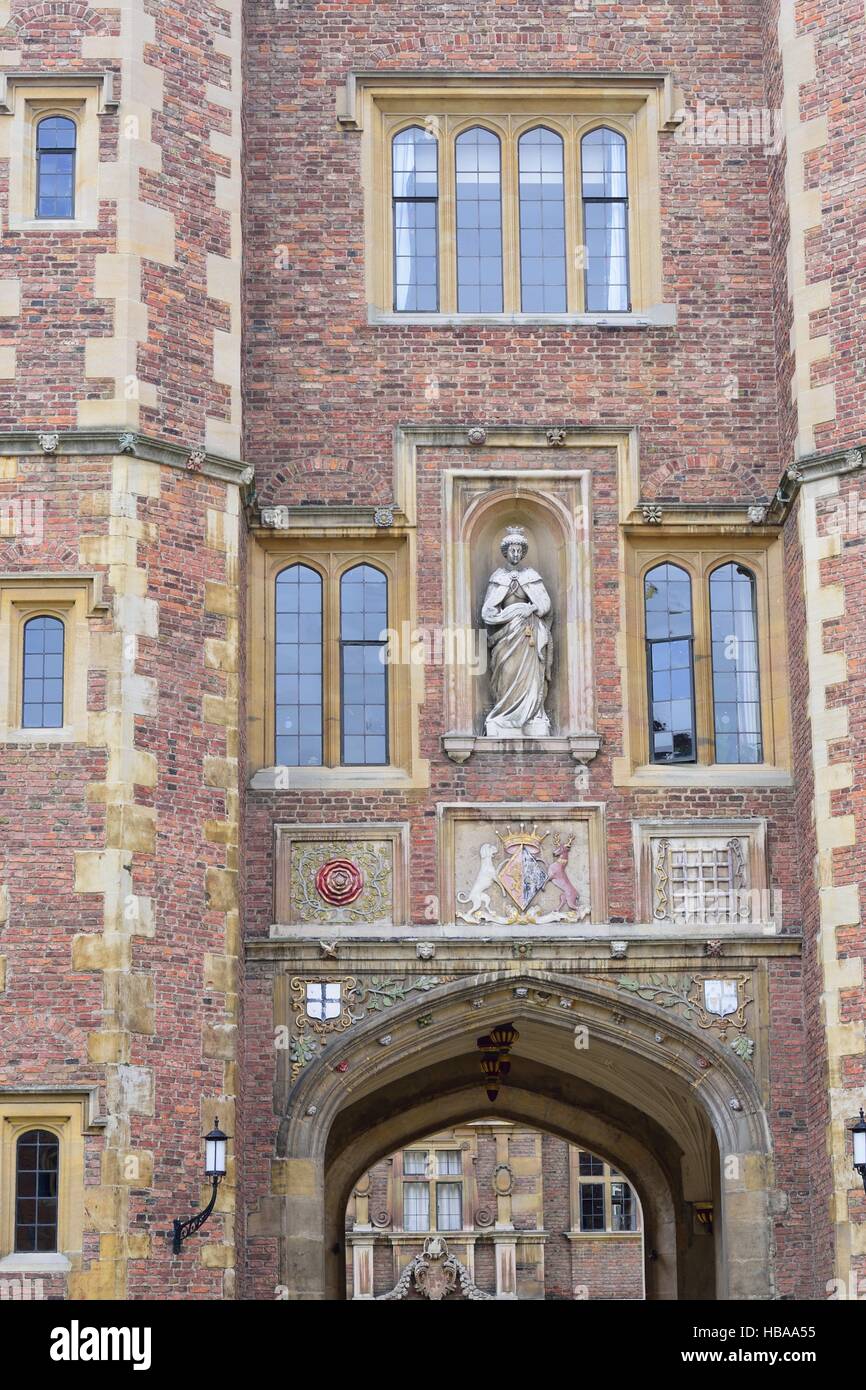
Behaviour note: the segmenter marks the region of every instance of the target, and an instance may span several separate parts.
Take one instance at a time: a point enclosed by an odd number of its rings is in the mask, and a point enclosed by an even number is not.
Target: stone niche
[[[367,823],[332,825],[275,826],[275,924],[270,935],[283,935],[288,927],[314,927],[324,932],[359,925],[385,927],[402,926],[408,923],[408,825],[402,824]]]
[[[459,652],[447,666],[445,750],[454,761],[463,762],[475,752],[568,752],[584,764],[597,753],[601,741],[595,730],[592,666],[589,476],[588,470],[495,469],[450,470],[445,473],[445,626]],[[499,547],[505,532],[514,526],[523,529],[529,546],[523,565],[537,570],[552,601],[551,636],[553,652],[546,706],[551,731],[546,736],[485,737],[485,718],[494,703],[487,660],[487,637],[481,611],[490,575],[505,564]]]
[[[438,805],[441,921],[481,928],[567,926],[578,927],[607,920],[603,806],[593,803],[521,803],[473,804]]]

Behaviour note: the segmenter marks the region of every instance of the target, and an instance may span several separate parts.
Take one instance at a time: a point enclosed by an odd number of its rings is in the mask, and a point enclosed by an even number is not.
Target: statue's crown
[[[528,549],[529,543],[526,535],[523,529],[518,526],[514,526],[507,529],[503,537],[499,548],[504,551],[512,544],[520,544],[524,549]]]

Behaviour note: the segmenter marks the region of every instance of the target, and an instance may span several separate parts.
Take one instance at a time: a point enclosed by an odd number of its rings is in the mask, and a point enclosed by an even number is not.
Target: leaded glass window
[[[481,127],[475,127],[459,135],[455,143],[456,177],[457,291],[459,312],[501,312],[503,308],[501,166],[500,141],[494,133]]]
[[[19,1253],[33,1253],[57,1251],[58,1209],[59,1141],[55,1134],[46,1130],[29,1130],[19,1136],[16,1146],[15,1250]]]
[[[65,630],[63,621],[53,616],[40,616],[29,619],[24,625],[23,644],[22,728],[61,728],[64,722],[64,664]]]
[[[694,674],[691,582],[688,573],[675,565],[663,564],[650,569],[644,580],[645,626],[650,712],[650,745],[652,762],[695,762],[696,744],[694,705]]]
[[[437,1173],[441,1176],[454,1176],[462,1174],[462,1153],[458,1150],[438,1150],[437,1155]]]
[[[635,1227],[635,1207],[631,1186],[624,1182],[611,1182],[611,1223],[613,1231],[633,1231]]]
[[[429,1184],[425,1182],[403,1182],[403,1224],[404,1230],[414,1232],[428,1231],[430,1224],[430,1203]]]
[[[323,642],[322,578],[315,570],[302,564],[295,564],[279,572],[276,582],[275,720],[277,764],[285,766],[320,766],[323,761]]]
[[[462,1210],[462,1183],[441,1182],[436,1184],[436,1228],[440,1231],[454,1231],[461,1230],[463,1225]]]
[[[438,307],[438,148],[435,136],[420,127],[414,126],[398,133],[392,141],[392,189],[394,256],[394,309],[406,312],[435,312]]]
[[[387,669],[384,662],[388,616],[388,588],[386,575],[369,564],[359,564],[342,575],[340,587],[341,699],[342,762],[347,765],[384,765],[388,763]]]
[[[36,132],[36,217],[47,219],[72,219],[75,211],[75,160],[77,129],[74,120],[61,116],[51,116],[39,121]]]
[[[522,135],[518,143],[521,307],[524,312],[563,312],[567,311],[565,240],[564,147],[561,136],[544,126],[538,126]]]
[[[711,573],[709,584],[712,650],[715,756],[717,763],[753,764],[763,761],[755,588],[755,577],[746,567],[732,562],[720,566]]]
[[[603,1183],[593,1183],[588,1182],[580,1184],[580,1226],[582,1231],[603,1231],[605,1227],[605,1202],[604,1198],[605,1188]]]
[[[623,136],[607,127],[600,127],[585,135],[581,142],[581,165],[585,247],[585,307],[588,312],[624,312],[630,309],[628,239],[627,145]]]

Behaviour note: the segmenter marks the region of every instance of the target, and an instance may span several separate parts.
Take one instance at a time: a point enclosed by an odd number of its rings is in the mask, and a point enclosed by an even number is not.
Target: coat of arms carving
[[[478,846],[474,880],[463,891],[457,890],[457,918],[467,923],[520,924],[542,925],[561,922],[581,922],[590,916],[588,894],[572,878],[571,856],[576,835],[564,836],[556,829],[521,824],[496,833],[501,844],[486,841]]]

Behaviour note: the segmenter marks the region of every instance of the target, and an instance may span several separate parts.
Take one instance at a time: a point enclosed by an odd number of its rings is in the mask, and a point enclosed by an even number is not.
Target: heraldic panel
[[[595,803],[469,804],[438,806],[441,905],[443,922],[476,926],[516,926],[579,925],[607,920],[604,844],[603,807]]]

